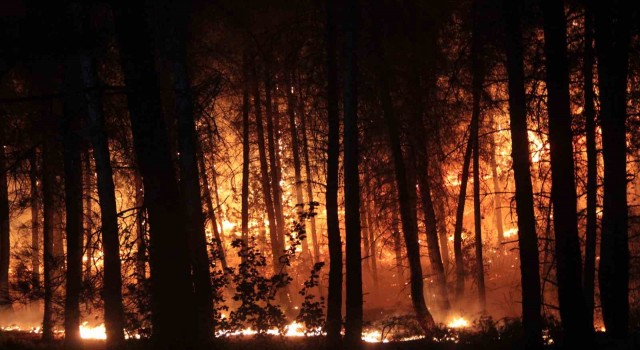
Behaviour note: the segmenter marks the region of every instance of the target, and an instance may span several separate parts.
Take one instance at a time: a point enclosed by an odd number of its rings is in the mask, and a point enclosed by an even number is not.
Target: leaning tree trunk
[[[597,196],[598,186],[597,161],[598,155],[596,147],[596,119],[594,102],[595,96],[593,82],[594,55],[593,42],[593,16],[591,7],[586,5],[584,16],[584,46],[582,71],[583,75],[584,104],[583,115],[585,119],[585,127],[587,162],[586,209],[586,223],[583,284],[589,324],[594,324],[595,267],[596,263],[597,229]]]
[[[525,334],[526,349],[540,349],[542,338],[541,295],[538,248],[531,176],[530,169],[530,159],[527,126],[525,85],[522,36],[520,26],[520,11],[517,4],[510,0],[503,0],[503,8],[506,27],[506,45],[510,121],[512,145],[512,154],[515,185],[516,209],[518,220],[518,235],[522,292],[522,315]]]
[[[79,112],[83,107],[81,91],[82,87],[78,57],[74,55],[68,58],[65,68],[66,97],[64,103],[63,136],[64,182],[66,219],[66,253],[67,261],[64,318],[65,340],[65,347],[79,347],[80,337],[80,294],[82,286],[83,226],[83,198],[82,175],[80,124]]]
[[[145,199],[150,228],[151,307],[152,312],[153,342],[158,346],[166,348],[178,348],[193,343],[195,325],[194,294],[190,273],[189,248],[189,239],[184,233],[187,221],[181,206],[180,193],[172,162],[167,132],[161,110],[161,102],[156,73],[150,29],[146,26],[147,18],[143,1],[137,1],[131,4],[116,2],[113,6],[113,14],[127,92],[129,109],[135,149],[143,182]]]
[[[339,150],[340,126],[338,100],[336,45],[336,25],[335,21],[336,11],[336,0],[326,0],[326,10],[327,22],[326,27],[327,85],[328,127],[327,172],[326,204],[327,218],[327,228],[329,255],[329,279],[326,330],[329,342],[335,345],[339,341],[342,322],[341,310],[342,304],[342,287],[343,279],[342,246],[338,212]]]
[[[0,312],[11,309],[11,302],[9,292],[9,276],[10,254],[10,217],[7,174],[8,171],[5,150],[5,139],[4,135],[7,129],[4,122],[0,122]],[[7,118],[3,116],[2,118]]]
[[[626,141],[626,114],[627,80],[632,6],[623,0],[609,2],[595,1],[595,34],[598,63],[598,84],[600,95],[602,138],[602,148],[604,167],[603,185],[604,189],[599,272],[599,281],[603,318],[607,333],[616,339],[623,341],[627,339],[629,322],[629,278],[630,254],[629,250],[626,157],[627,152]]]
[[[379,59],[378,65],[383,115],[387,127],[395,173],[395,178],[400,209],[400,214],[410,272],[410,287],[411,299],[418,323],[427,335],[436,325],[426,305],[423,289],[423,275],[420,257],[420,249],[418,239],[418,227],[414,210],[411,206],[412,199],[411,190],[415,195],[415,182],[409,182],[407,171],[404,160],[398,127],[390,94],[389,72],[384,59],[384,53],[380,45],[381,35],[376,32],[376,55]]]
[[[483,90],[484,73],[482,25],[482,18],[480,0],[475,0],[472,6],[473,28],[471,50],[472,88],[472,114],[473,112],[470,137],[472,141],[473,157],[473,177],[474,221],[476,269],[476,281],[478,289],[478,299],[481,313],[486,313],[486,295],[484,277],[484,269],[482,243],[482,233],[480,193],[479,140],[479,128],[481,113],[481,97]]]
[[[358,120],[357,111],[358,107],[356,41],[358,26],[359,8],[356,0],[349,0],[345,5],[346,14],[344,20],[345,42],[344,53],[345,57],[344,66],[344,95],[343,99],[344,109],[344,157],[343,161],[344,179],[346,250],[346,309],[345,332],[345,345],[351,348],[360,348],[363,322],[362,266],[361,259],[360,191],[359,170]]]
[[[468,139],[464,156],[462,173],[460,182],[460,186],[454,231],[453,242],[456,276],[455,297],[457,301],[461,301],[464,295],[464,290],[465,284],[464,277],[464,264],[462,250],[462,230],[463,226],[464,210],[466,199],[466,195],[469,173],[469,165],[471,161],[473,139],[470,134],[469,140]],[[472,118],[477,116],[476,114],[472,114],[471,126],[476,122]]]
[[[593,326],[588,324],[588,320],[582,287],[581,253],[578,233],[576,207],[577,203],[574,173],[569,86],[569,71],[566,53],[566,21],[564,9],[564,1],[544,0],[542,4],[544,19],[544,49],[546,57],[546,84],[548,93],[547,104],[549,119],[549,135],[552,181],[551,200],[553,204],[553,219],[555,238],[556,265],[560,312],[566,347],[576,347],[581,344],[589,344],[593,337]]]
[[[102,239],[104,258],[104,287],[103,292],[105,325],[107,336],[107,346],[112,349],[121,346],[124,341],[124,327],[125,323],[122,296],[122,285],[118,219],[113,172],[110,162],[110,153],[101,96],[99,90],[100,84],[94,60],[89,54],[83,54],[81,58],[81,66],[88,112],[91,140],[97,175],[97,185],[100,209]]]

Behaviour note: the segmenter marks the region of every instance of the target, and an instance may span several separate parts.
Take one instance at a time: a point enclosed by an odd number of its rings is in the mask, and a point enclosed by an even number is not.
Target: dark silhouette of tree
[[[344,80],[343,102],[344,114],[344,157],[343,161],[344,175],[346,250],[346,302],[345,345],[354,349],[360,348],[363,323],[363,303],[362,280],[361,245],[360,198],[358,126],[358,100],[357,79],[358,73],[356,49],[357,51],[358,22],[360,14],[357,0],[350,0],[345,4],[344,31],[345,38],[344,47],[344,64],[343,68]]]
[[[190,271],[189,250],[189,241],[185,231],[187,225],[185,215],[181,207],[180,193],[173,167],[165,124],[160,110],[161,104],[154,62],[151,29],[146,25],[148,19],[143,1],[129,2],[114,1],[112,5],[114,21],[125,83],[127,87],[127,98],[136,154],[144,188],[145,204],[147,210],[150,230],[151,307],[152,311],[153,341],[158,346],[166,348],[183,347],[193,342],[195,325],[194,308],[193,304],[194,294]]]
[[[12,303],[9,294],[9,278],[10,256],[10,217],[7,174],[8,170],[6,156],[6,143],[4,134],[6,127],[3,116],[0,122],[0,202],[0,311],[5,311],[12,308]]]
[[[327,159],[327,183],[326,196],[327,228],[329,255],[329,279],[326,330],[329,342],[335,345],[340,338],[340,333],[342,326],[342,289],[343,279],[342,246],[338,213],[338,197],[340,137],[340,126],[338,102],[338,96],[336,46],[336,0],[326,0],[326,28],[327,100],[328,138]]]
[[[595,39],[598,62],[598,82],[601,111],[600,116],[602,132],[602,151],[604,167],[603,186],[604,190],[599,272],[599,281],[603,318],[608,334],[617,339],[625,339],[628,333],[629,317],[629,259],[627,186],[626,149],[626,122],[627,118],[626,107],[628,63],[631,17],[632,10],[630,4],[624,1],[614,1],[605,4],[595,0]]]
[[[574,167],[571,124],[571,115],[569,101],[569,77],[566,42],[566,19],[564,11],[564,1],[543,0],[542,5],[544,20],[544,50],[546,58],[546,70],[547,104],[549,124],[549,136],[552,179],[551,200],[553,204],[553,225],[555,236],[556,265],[560,310],[565,346],[575,347],[581,344],[589,344],[593,337],[593,326],[588,323],[582,287],[582,273],[580,248],[578,234],[576,204],[576,190],[574,178]]]
[[[503,0],[502,4],[505,27],[506,67],[508,79],[510,129],[512,143],[512,154],[515,185],[515,192],[518,232],[518,238],[522,292],[522,315],[525,334],[525,344],[528,349],[538,349],[542,347],[541,291],[540,284],[538,247],[531,175],[530,169],[531,163],[527,130],[527,108],[526,104],[523,48],[520,19],[521,15],[521,9],[517,3],[509,0]]]

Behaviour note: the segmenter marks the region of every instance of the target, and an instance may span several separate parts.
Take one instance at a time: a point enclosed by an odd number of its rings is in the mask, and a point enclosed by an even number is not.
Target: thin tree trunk
[[[328,140],[327,157],[327,179],[326,198],[327,228],[329,255],[329,282],[326,326],[327,335],[330,344],[335,345],[339,341],[342,322],[342,291],[343,277],[342,246],[338,212],[339,151],[340,126],[338,102],[337,68],[336,51],[336,0],[326,0],[327,30],[326,39],[327,73]],[[305,151],[305,159],[307,154],[306,139],[304,143]],[[310,172],[307,172],[307,180],[309,181]],[[306,137],[306,130],[303,130],[303,137]],[[304,120],[304,112],[300,115]],[[314,246],[318,241],[314,240]],[[320,257],[316,254],[316,260]]]
[[[595,96],[593,82],[594,55],[593,42],[593,14],[590,6],[586,6],[584,16],[584,40],[583,65],[582,70],[583,74],[584,106],[585,130],[587,154],[587,177],[586,200],[586,223],[583,283],[589,324],[594,325],[594,311],[595,277],[597,234],[597,192],[598,188],[596,136],[596,119],[594,102]]]
[[[155,344],[164,348],[181,348],[193,343],[195,332],[195,318],[193,285],[190,274],[189,240],[184,231],[187,226],[187,218],[181,207],[180,193],[172,162],[168,137],[161,111],[161,103],[154,61],[150,29],[145,25],[147,18],[143,1],[125,4],[117,2],[113,5],[114,21],[127,92],[135,149],[144,186],[145,204],[148,211],[150,231],[151,305],[153,330],[152,339]]]
[[[502,200],[498,170],[496,158],[496,152],[495,133],[491,133],[489,139],[490,153],[489,158],[491,169],[493,188],[494,193],[493,196],[494,212],[497,235],[498,245],[501,249],[504,238],[503,216],[502,209]]]
[[[84,167],[83,171],[84,197],[84,230],[86,258],[84,262],[84,283],[90,283],[93,252],[92,231],[92,223],[91,196],[92,192],[91,183],[91,177],[92,177],[90,157],[91,157],[91,151],[88,146],[83,154],[85,159],[83,163]]]
[[[368,228],[369,238],[369,248],[368,255],[370,256],[371,264],[371,270],[372,278],[374,283],[374,287],[377,291],[379,285],[377,266],[376,243],[375,224],[371,215],[371,211],[369,203],[365,203],[365,215]]]
[[[213,234],[213,238],[217,251],[213,258],[219,257],[224,273],[227,273],[228,265],[226,259],[226,254],[219,230],[218,230],[216,214],[213,205],[213,201],[207,175],[203,152],[200,149],[199,153],[200,175],[203,188],[204,201],[205,201],[207,208],[207,213],[210,221]]]
[[[456,301],[461,301],[464,296],[465,283],[464,278],[465,277],[464,264],[462,250],[462,233],[464,214],[464,210],[466,199],[466,195],[469,173],[469,167],[471,160],[473,140],[470,134],[464,155],[463,166],[460,183],[460,192],[459,192],[455,223],[453,241],[456,275],[456,282],[455,295]],[[478,116],[474,113],[472,116],[471,126],[475,123],[473,116]]]
[[[404,273],[404,269],[402,255],[402,245],[400,236],[401,232],[400,225],[400,218],[394,213],[392,234],[393,238],[396,267],[397,272],[396,273],[397,284],[401,290],[404,288],[405,282]]]
[[[345,43],[344,52],[345,59],[344,66],[344,155],[343,163],[344,175],[345,217],[346,243],[346,309],[345,332],[345,343],[349,348],[356,349],[361,347],[361,341],[363,322],[363,305],[361,249],[360,196],[359,174],[358,115],[357,68],[356,47],[358,26],[359,8],[356,0],[349,0],[345,5],[346,12],[344,22]]]
[[[604,169],[603,185],[604,189],[599,272],[599,281],[603,318],[608,335],[623,342],[627,339],[629,323],[629,278],[630,254],[629,249],[626,158],[627,83],[632,4],[620,0],[610,2],[595,1],[595,34],[598,63],[598,83],[600,94],[602,141]]]
[[[89,54],[83,54],[81,58],[82,75],[85,89],[88,111],[91,141],[93,146],[93,156],[95,161],[97,177],[97,185],[100,208],[101,226],[104,260],[104,287],[103,292],[105,325],[107,336],[107,346],[112,349],[121,346],[124,341],[124,326],[125,322],[122,298],[122,282],[117,209],[112,168],[110,162],[110,153],[101,98],[99,91],[100,84],[94,60]],[[88,253],[89,261],[92,255]]]
[[[135,207],[137,208],[136,215],[136,257],[135,270],[137,280],[139,284],[144,283],[146,276],[146,253],[147,249],[146,236],[146,219],[144,203],[144,194],[142,180],[138,170],[134,170],[135,202]]]
[[[473,156],[473,180],[474,216],[475,249],[476,265],[476,281],[478,288],[478,297],[481,314],[486,312],[486,295],[484,277],[484,268],[482,244],[482,233],[480,193],[479,140],[479,128],[481,113],[481,97],[483,90],[484,72],[483,51],[483,44],[482,29],[480,0],[474,0],[472,7],[473,27],[471,52],[472,84],[472,91],[473,99],[471,132],[470,139],[472,140]]]
[[[10,216],[7,175],[8,171],[5,150],[5,133],[7,129],[5,123],[0,120],[0,211],[0,312],[12,309],[9,291],[9,278],[10,256]],[[4,116],[0,118],[6,118]]]
[[[40,234],[41,220],[39,215],[40,209],[40,196],[38,174],[38,165],[37,148],[34,148],[29,160],[30,164],[30,177],[31,191],[30,195],[31,215],[32,228],[31,243],[32,276],[32,291],[40,291],[40,285]]]
[[[307,121],[304,103],[301,98],[299,103],[302,140],[302,144],[305,167],[306,181],[306,191],[308,203],[315,203],[313,191],[313,181],[312,176],[307,133]],[[309,220],[310,224],[312,241],[314,252],[314,262],[317,263],[320,258],[319,244],[316,225],[316,219],[313,215]],[[337,109],[335,114],[338,114]]]
[[[82,81],[81,80],[78,57],[74,56],[68,58],[65,68],[65,82],[67,90],[67,96],[64,102],[63,136],[64,182],[66,218],[66,253],[67,261],[64,318],[65,340],[65,347],[74,348],[79,346],[80,338],[80,294],[82,286],[83,217],[83,202],[81,144],[81,139],[79,134],[80,118],[78,114],[82,107],[82,98],[80,94]]]
[[[55,166],[56,160],[56,145],[53,127],[51,121],[46,121],[48,128],[44,129],[43,135],[42,158],[42,170],[43,222],[43,262],[44,296],[44,307],[42,327],[42,341],[49,342],[53,340],[53,305],[55,262],[55,258],[53,245],[55,225],[55,201],[56,175],[57,167]],[[46,116],[42,119],[46,119],[50,116]]]
[[[249,115],[250,111],[249,88],[249,62],[248,53],[245,52],[243,56],[242,68],[243,74],[243,98],[242,117],[243,139],[243,155],[242,178],[242,187],[241,220],[241,224],[243,247],[244,248],[248,247],[249,231],[249,196],[250,152],[250,128]],[[244,262],[244,256],[242,258]]]
[[[507,34],[506,41],[507,67],[509,96],[510,128],[512,143],[512,154],[516,194],[516,209],[518,220],[518,235],[522,292],[522,315],[525,334],[526,349],[540,349],[542,345],[541,289],[540,284],[538,247],[534,209],[532,181],[531,179],[529,146],[527,130],[526,102],[522,36],[520,26],[520,11],[517,4],[510,0],[503,0],[503,8]]]
[[[593,337],[593,326],[588,324],[582,284],[581,254],[578,233],[576,207],[577,203],[574,173],[569,86],[569,72],[566,54],[566,21],[564,9],[564,1],[544,0],[542,6],[544,21],[544,32],[547,75],[546,84],[548,93],[549,135],[552,181],[551,199],[553,203],[553,218],[555,238],[556,261],[560,314],[565,338],[565,347],[576,347],[582,344],[589,344]]]
[[[261,108],[259,82],[257,75],[255,64],[252,77],[255,111],[259,156],[260,163],[261,181],[264,202],[266,207],[271,245],[272,259],[274,273],[279,273],[280,264],[279,263],[279,257],[282,253],[279,248],[280,246],[276,222],[273,199],[271,195],[271,183],[269,177],[264,131]]]

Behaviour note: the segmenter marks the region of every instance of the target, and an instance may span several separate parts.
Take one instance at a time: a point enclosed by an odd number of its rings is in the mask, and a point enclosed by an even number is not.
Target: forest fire
[[[245,347],[268,338],[312,348],[321,343],[344,349],[398,342],[408,348],[450,343],[452,349],[472,347],[583,349],[631,344],[640,332],[640,249],[640,21],[640,8],[623,1],[511,1],[507,0],[393,1],[185,1],[31,2],[12,0],[10,14],[0,10],[0,243],[0,349],[15,338],[39,349],[92,346],[119,349],[126,343],[162,349],[204,348],[217,342]]]

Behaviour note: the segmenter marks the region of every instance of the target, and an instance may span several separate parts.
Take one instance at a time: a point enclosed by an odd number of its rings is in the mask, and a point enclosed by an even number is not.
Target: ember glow
[[[465,328],[469,327],[469,323],[465,318],[461,317],[455,317],[446,325],[450,328],[455,328],[453,329],[460,328]]]

